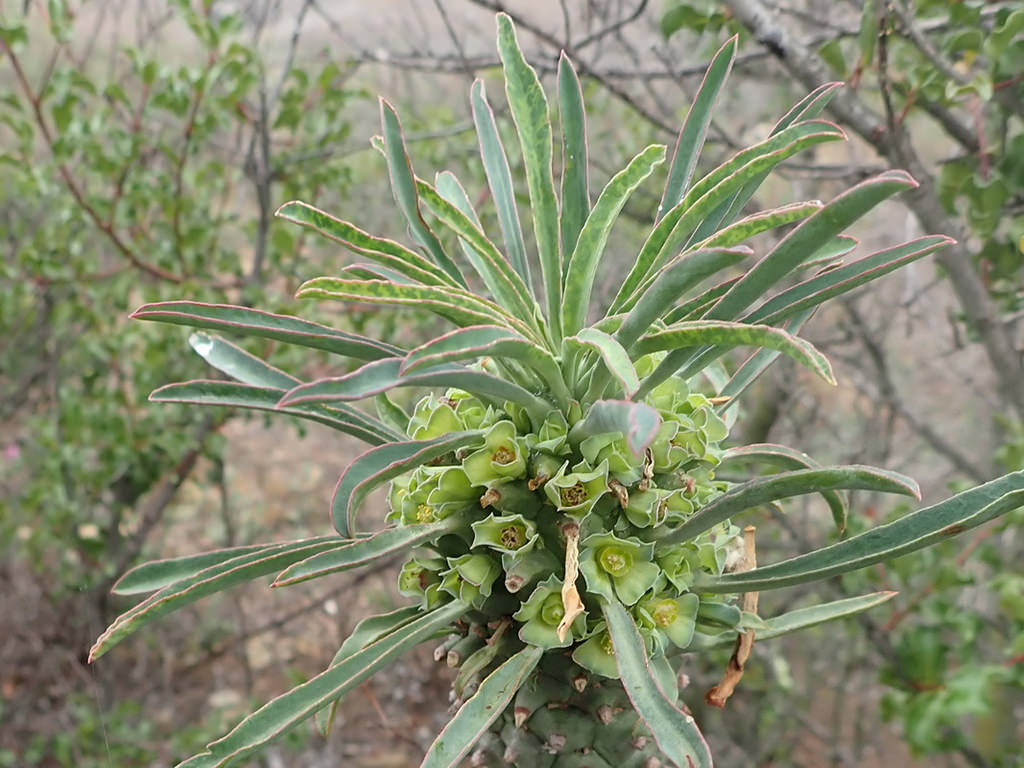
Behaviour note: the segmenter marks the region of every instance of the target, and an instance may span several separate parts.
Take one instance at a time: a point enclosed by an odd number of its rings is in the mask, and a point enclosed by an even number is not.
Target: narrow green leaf
[[[420,212],[414,174],[405,147],[400,123],[396,112],[385,100],[380,99],[380,108],[385,151],[393,195],[408,224],[412,236],[424,249],[435,263],[454,280],[457,285],[465,285],[464,277],[444,251],[440,242],[424,221]]]
[[[723,203],[727,201],[754,176],[769,171],[781,162],[802,150],[821,143],[845,138],[845,134],[835,125],[826,121],[809,121],[794,125],[762,142],[739,152],[700,180],[675,207],[666,212],[647,238],[633,267],[624,281],[611,307],[613,313],[629,308],[627,301],[648,276],[684,247],[695,227]]]
[[[628,352],[616,339],[609,335],[593,328],[584,328],[578,332],[576,336],[567,338],[566,343],[574,343],[582,347],[596,352],[608,373],[617,381],[626,398],[630,399],[639,387],[639,379]]]
[[[720,390],[719,395],[731,398],[729,402],[719,407],[720,412],[725,412],[736,404],[740,395],[769,367],[781,353],[770,349],[760,349],[744,362],[736,371],[725,386]],[[816,310],[812,309],[797,314],[785,325],[784,330],[795,337]]]
[[[778,351],[792,358],[831,384],[836,384],[829,361],[826,357],[807,341],[780,329],[764,325],[699,320],[679,323],[641,338],[631,349],[635,357],[661,350],[672,350],[665,359],[641,384],[636,396],[643,397],[662,381],[674,374],[679,365],[678,356],[689,349],[699,349],[706,346],[714,347],[716,352],[736,346],[757,346]]]
[[[848,292],[927,255],[954,242],[951,238],[943,236],[930,236],[921,238],[878,252],[846,265],[822,273],[800,283],[772,298],[744,317],[744,322],[761,322],[767,324],[776,324],[800,312],[817,306],[827,300]]]
[[[813,119],[820,115],[828,105],[839,89],[845,85],[843,82],[828,82],[817,87],[798,102],[777,122],[772,131],[772,136],[799,121]]]
[[[424,542],[435,538],[461,522],[456,518],[450,517],[438,522],[384,529],[366,538],[343,542],[337,548],[318,553],[289,567],[279,574],[271,586],[276,587],[292,585],[338,572],[360,567],[366,564],[410,549]]]
[[[728,291],[731,286],[740,279],[741,275],[737,275],[701,292],[701,293],[668,312],[664,317],[664,322],[669,325],[682,321],[699,320],[707,310],[711,306],[723,295]]]
[[[506,400],[521,404],[539,424],[553,408],[551,403],[510,381],[485,372],[458,365],[442,365],[420,370],[404,375],[400,372],[401,360],[391,358],[370,363],[344,376],[320,379],[291,389],[281,399],[280,406],[291,407],[305,403],[319,403],[360,400],[397,387],[420,386],[438,386],[455,387],[472,393],[500,406]]]
[[[479,442],[483,430],[466,431],[450,433],[431,440],[389,443],[369,450],[354,460],[342,474],[335,489],[332,501],[332,517],[336,530],[347,538],[355,535],[358,510],[368,494],[373,490],[407,471],[453,451]]]
[[[637,713],[650,730],[661,752],[677,766],[692,768],[712,768],[712,759],[709,748],[692,716],[681,711],[665,696],[654,677],[643,640],[629,612],[621,604],[602,601],[602,608],[613,646],[616,663],[623,686]]]
[[[374,404],[380,421],[392,429],[399,435],[404,436],[410,420],[410,416],[403,407],[391,400],[387,393],[380,393],[374,397]]]
[[[418,605],[403,607],[387,613],[370,616],[360,621],[345,640],[332,660],[329,667],[333,667],[377,640],[403,627],[423,614]],[[340,700],[336,698],[330,705],[317,711],[315,717],[317,729],[325,739],[329,735],[338,704]]]
[[[170,301],[143,305],[132,314],[131,318],[157,321],[192,327],[216,330],[236,331],[244,335],[272,339],[364,360],[372,360],[406,354],[400,348],[375,339],[338,330],[292,316],[280,315],[239,306],[182,301]]]
[[[473,266],[496,301],[512,314],[525,320],[533,318],[537,310],[528,288],[498,249],[460,207],[441,196],[434,187],[422,180],[417,179],[417,189],[420,197],[437,218],[459,236],[469,248],[466,252]],[[461,197],[468,206],[468,200],[460,187]]]
[[[888,171],[853,187],[832,201],[819,211],[801,223],[781,241],[737,283],[730,290],[707,315],[707,319],[733,320],[754,301],[764,295],[767,290],[787,275],[811,254],[879,203],[897,193],[918,185],[904,171]]]
[[[161,589],[177,581],[192,576],[205,569],[242,555],[265,549],[272,545],[260,544],[225,548],[188,556],[156,560],[141,564],[133,568],[120,577],[111,588],[112,593],[120,595],[130,595],[148,593]]]
[[[1009,474],[985,484],[961,493],[935,505],[908,514],[891,523],[877,527],[827,547],[774,564],[757,568],[743,573],[736,573],[700,580],[698,590],[720,593],[728,593],[779,588],[819,580],[909,553],[976,527],[1024,505],[1024,471]]]
[[[616,332],[614,337],[624,346],[629,348],[686,293],[705,279],[728,267],[738,263],[752,252],[748,247],[704,249],[689,252],[679,257],[659,271],[643,291]]]
[[[761,211],[744,218],[720,230],[692,248],[730,247],[739,244],[760,233],[803,219],[821,209],[823,205],[819,200],[792,203],[765,211]]]
[[[405,285],[414,285],[423,284],[389,268],[374,264],[358,263],[344,266],[333,276],[346,279],[367,280],[384,280]]]
[[[358,438],[373,445],[401,439],[402,435],[378,420],[347,404],[339,403],[331,407],[316,405],[302,405],[283,408],[277,406],[287,389],[272,387],[261,387],[233,382],[213,380],[194,380],[187,382],[170,384],[159,388],[149,395],[149,400],[156,402],[171,402],[243,408],[286,414],[317,422]]]
[[[758,462],[790,469],[818,469],[822,466],[805,453],[780,444],[758,443],[728,449],[722,457],[722,468],[730,462]],[[847,507],[841,495],[832,489],[820,493],[831,510],[834,522],[840,534],[845,531],[847,522]]]
[[[563,50],[559,58],[557,73],[562,140],[561,216],[560,220],[562,254],[570,254],[574,252],[580,233],[590,212],[588,168],[588,152],[586,132],[586,118],[581,87],[575,68]],[[567,259],[562,268],[568,268]]]
[[[845,618],[878,606],[890,600],[898,594],[894,591],[883,591],[860,596],[842,599],[798,609],[764,620],[764,627],[756,630],[755,636],[758,643],[824,623]],[[736,634],[726,632],[714,641],[700,645],[697,649],[702,651],[734,646]],[[692,646],[686,650],[694,650]]]
[[[712,59],[681,128],[674,150],[665,191],[658,209],[656,221],[683,199],[702,150],[718,96],[728,77],[736,54],[737,36],[733,36],[719,50]]]
[[[219,337],[202,332],[195,332],[189,336],[189,343],[195,352],[214,368],[243,383],[262,387],[291,388],[300,380],[249,353],[238,346]]]
[[[285,204],[278,209],[276,216],[313,230],[330,239],[340,243],[352,251],[366,256],[385,267],[395,270],[407,277],[425,285],[444,285],[465,287],[462,283],[421,255],[394,241],[373,236],[348,222],[336,218],[327,213],[305,203],[294,201]]]
[[[459,617],[467,607],[456,600],[404,626],[401,630],[388,634],[316,676],[272,700],[247,717],[225,736],[209,744],[206,749],[212,759],[200,765],[218,768],[253,754],[269,743],[352,689],[403,653],[427,639]]]
[[[518,330],[529,337],[533,332],[521,322],[510,316],[497,305],[463,290],[443,287],[402,285],[386,281],[364,280],[346,280],[328,277],[318,277],[305,282],[296,293],[297,298],[317,298],[394,306],[406,306],[426,310],[443,317],[460,326],[487,324],[498,322]]]
[[[701,223],[694,235],[694,240],[700,241],[718,231],[723,223],[732,222],[740,213],[759,188],[766,178],[770,175],[770,171],[762,171],[747,182],[731,199],[724,202]],[[800,101],[775,124],[769,136],[774,136],[799,121],[806,121],[818,117],[831,100],[837,90],[844,83],[838,82],[831,82],[818,87]]]
[[[611,432],[619,432],[626,436],[628,445],[635,455],[640,456],[653,440],[661,424],[661,417],[657,410],[644,403],[612,400],[602,400],[594,403],[587,412],[586,416],[572,427],[569,437],[572,442],[577,444],[588,437]]]
[[[549,324],[556,340],[561,339],[561,286],[562,270],[559,249],[559,214],[552,172],[552,133],[546,97],[536,72],[525,60],[519,47],[513,23],[507,14],[497,14],[498,50],[505,76],[508,102],[520,140],[523,156],[535,233],[542,271]]]
[[[758,478],[736,486],[707,504],[664,538],[659,543],[679,543],[689,540],[729,518],[753,507],[793,496],[842,489],[855,489],[911,496],[920,500],[920,489],[914,480],[898,473],[868,466],[850,465],[789,471],[764,478]]]
[[[511,264],[527,286],[531,285],[531,277],[527,253],[515,199],[515,195],[510,168],[491,107],[487,102],[484,84],[481,80],[476,80],[471,89],[471,104],[485,172]]]
[[[651,145],[644,150],[608,182],[587,218],[567,267],[564,292],[563,332],[567,334],[575,333],[585,325],[595,276],[611,229],[629,196],[664,160],[666,148],[662,145]]]
[[[269,546],[208,567],[192,575],[169,584],[117,618],[98,638],[90,651],[89,663],[99,658],[127,636],[153,621],[196,600],[280,570],[315,553],[336,546],[338,538],[329,536]]]
[[[549,351],[515,332],[499,326],[482,325],[459,329],[436,338],[409,352],[402,362],[400,372],[404,376],[421,369],[462,360],[489,357],[519,360],[539,376],[562,406],[566,407],[572,398],[562,377],[560,367]]]
[[[507,660],[484,679],[475,694],[463,704],[430,746],[420,768],[456,768],[478,740],[504,711],[543,655],[543,650],[535,646],[528,646]]]

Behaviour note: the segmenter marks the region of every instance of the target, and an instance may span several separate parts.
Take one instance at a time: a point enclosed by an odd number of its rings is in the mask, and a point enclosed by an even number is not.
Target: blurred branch
[[[133,266],[154,277],[173,282],[182,282],[184,278],[145,261],[125,242],[114,228],[112,221],[101,216],[89,201],[66,164],[58,161],[57,165],[58,171],[67,188],[79,206],[114,246]],[[0,37],[0,49],[11,62],[17,82],[29,104],[36,123],[51,153],[54,149],[54,137],[42,111],[42,102],[28,81],[20,62],[13,49]]]
[[[840,302],[850,321],[850,326],[868,354],[874,368],[875,376],[866,376],[867,380],[879,382],[875,387],[869,388],[866,382],[854,382],[856,386],[876,403],[884,403],[891,413],[897,414],[937,453],[948,458],[956,469],[979,484],[992,478],[992,472],[985,470],[935,431],[930,424],[920,419],[906,406],[891,376],[884,351],[853,302],[848,300]]]
[[[887,130],[884,123],[851,88],[845,88],[837,94],[829,108],[843,125],[852,129],[875,147],[880,154],[895,165],[905,167],[920,186],[905,193],[912,211],[926,232],[946,233],[957,239],[960,243],[940,250],[935,257],[946,271],[970,325],[980,338],[997,379],[1003,400],[1019,417],[1024,418],[1024,369],[996,307],[972,264],[972,254],[963,244],[968,235],[963,223],[947,214],[938,197],[934,179],[908,140]],[[798,42],[761,0],[725,0],[735,17],[752,32],[756,40],[774,55],[791,75],[809,89],[832,80],[823,64],[811,49]]]

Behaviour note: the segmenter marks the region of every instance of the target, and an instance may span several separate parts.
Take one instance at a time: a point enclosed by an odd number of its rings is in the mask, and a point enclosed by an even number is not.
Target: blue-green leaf
[[[403,653],[426,640],[459,617],[467,607],[456,600],[405,625],[401,630],[386,635],[309,680],[272,700],[247,717],[228,734],[208,745],[206,755],[199,755],[178,766],[219,768],[252,754],[348,692]]]
[[[245,335],[272,339],[364,360],[404,355],[404,350],[382,341],[338,330],[296,317],[271,313],[246,307],[185,301],[171,301],[145,304],[130,316],[136,319],[151,320],[205,329],[235,331]]]
[[[908,514],[891,523],[874,528],[830,546],[771,565],[759,567],[749,571],[699,579],[699,590],[720,593],[728,593],[779,588],[819,580],[909,553],[968,530],[1021,507],[1024,503],[1024,471],[1012,473],[952,497],[938,504]]]
[[[753,507],[793,496],[842,489],[857,489],[905,495],[920,499],[920,490],[915,480],[898,473],[869,466],[851,465],[797,470],[752,480],[734,487],[706,505],[660,541],[666,543],[680,543],[691,539],[721,522]]]
[[[733,36],[719,50],[711,61],[680,131],[675,147],[664,194],[658,209],[656,220],[660,220],[663,214],[674,207],[683,199],[703,147],[717,98],[729,75],[736,54],[737,36]]]
[[[464,703],[436,738],[428,750],[420,768],[456,768],[477,741],[503,712],[539,661],[544,652],[539,647],[528,646],[507,660],[484,679],[475,694]]]
[[[590,212],[588,169],[588,153],[586,131],[586,119],[581,86],[574,67],[563,50],[558,63],[559,108],[561,121],[563,169],[561,183],[561,215],[560,219],[562,254],[571,254],[575,249],[580,233]],[[567,259],[562,268],[569,266]]]
[[[394,270],[411,280],[426,285],[465,286],[462,282],[456,279],[421,255],[394,241],[374,236],[349,223],[305,203],[294,201],[282,205],[275,215],[313,230],[330,239],[342,244],[351,250],[367,257],[386,268]]]
[[[400,370],[403,361],[393,358],[369,363],[344,376],[321,379],[295,387],[286,393],[279,402],[282,407],[291,407],[307,403],[327,403],[359,400],[398,387],[423,386],[443,386],[463,389],[499,406],[506,400],[522,405],[539,424],[554,406],[545,400],[513,382],[485,372],[454,364],[440,365],[403,374]]]
[[[195,380],[187,382],[170,384],[159,388],[149,395],[149,399],[154,402],[171,402],[242,408],[286,414],[317,422],[358,438],[373,445],[401,439],[402,435],[375,418],[345,403],[337,403],[330,407],[319,405],[299,405],[292,407],[279,407],[279,401],[287,390],[275,387],[262,387],[234,382],[214,380]]]
[[[650,730],[661,752],[676,765],[691,768],[712,768],[712,759],[709,748],[692,716],[681,712],[663,693],[657,682],[648,659],[645,644],[633,619],[625,608],[617,603],[602,601],[602,607],[612,642],[617,667],[622,684],[637,713]]]
[[[130,634],[158,618],[204,597],[280,570],[315,553],[334,547],[338,541],[337,537],[329,536],[268,546],[243,554],[208,567],[167,585],[118,617],[97,639],[90,651],[89,662],[96,660]]]
[[[420,244],[438,266],[442,269],[459,285],[465,285],[464,279],[458,269],[444,251],[440,242],[424,221],[420,212],[414,174],[405,147],[400,123],[396,112],[385,100],[380,99],[380,107],[385,151],[393,195],[409,226],[410,231],[415,240]]]
[[[497,16],[498,38],[498,51],[505,74],[507,99],[520,140],[525,168],[535,234],[545,289],[547,315],[552,332],[557,340],[561,338],[561,298],[562,270],[559,249],[559,215],[552,170],[552,132],[548,112],[548,103],[536,72],[525,60],[520,49],[513,24],[508,15],[500,12]]]
[[[376,560],[407,551],[424,542],[436,538],[459,522],[456,518],[452,517],[433,523],[410,525],[385,529],[365,538],[339,542],[337,548],[315,554],[289,567],[278,575],[271,587],[278,587],[292,585],[338,572],[360,567]]]
[[[355,459],[341,475],[332,500],[332,517],[335,527],[344,537],[349,538],[355,535],[358,510],[368,494],[373,490],[407,471],[460,448],[481,442],[482,429],[450,433],[431,440],[389,443],[372,449]]]
[[[484,168],[511,264],[528,287],[531,283],[530,271],[526,248],[516,205],[514,188],[507,158],[495,121],[493,112],[487,101],[483,82],[476,79],[471,90],[471,104]]]
[[[634,158],[627,167],[612,178],[602,192],[586,220],[568,264],[565,279],[563,317],[563,332],[567,334],[575,333],[584,326],[589,308],[594,279],[612,226],[630,195],[664,160],[665,147],[661,145],[651,145]]]

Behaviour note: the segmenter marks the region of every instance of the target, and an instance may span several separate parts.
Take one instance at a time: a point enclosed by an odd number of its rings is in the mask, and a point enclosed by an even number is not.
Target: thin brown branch
[[[102,217],[88,199],[66,164],[58,162],[57,169],[65,185],[79,206],[114,246],[133,266],[154,277],[172,282],[180,283],[185,278],[142,260],[125,241],[106,218]],[[42,102],[28,81],[20,62],[13,50],[4,40],[0,39],[0,49],[6,54],[12,65],[17,82],[30,106],[36,123],[45,142],[52,153],[54,148],[54,137],[42,111]]]
[[[705,696],[705,702],[711,706],[724,708],[728,700],[743,677],[745,666],[751,655],[755,638],[754,629],[738,634],[734,651],[728,663],[722,682],[710,689]],[[737,569],[738,573],[756,568],[756,527],[749,525],[743,529],[744,556],[742,564]],[[757,610],[759,593],[754,591],[744,593],[741,602],[741,607],[744,612],[756,614]]]

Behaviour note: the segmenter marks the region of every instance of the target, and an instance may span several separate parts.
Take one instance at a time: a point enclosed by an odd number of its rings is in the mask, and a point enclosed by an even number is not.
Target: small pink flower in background
[[[20,456],[20,446],[15,442],[11,442],[6,445],[4,449],[4,458],[11,462],[16,461]]]

